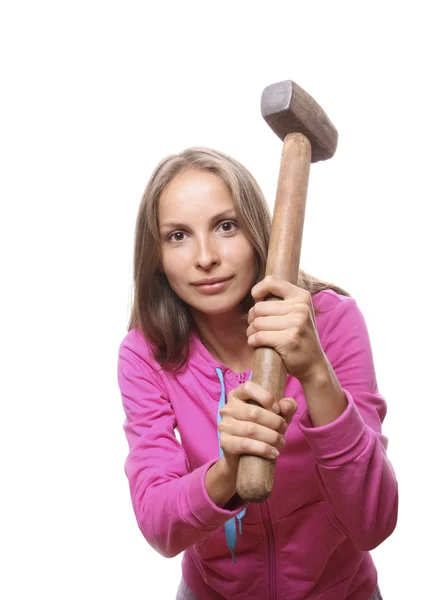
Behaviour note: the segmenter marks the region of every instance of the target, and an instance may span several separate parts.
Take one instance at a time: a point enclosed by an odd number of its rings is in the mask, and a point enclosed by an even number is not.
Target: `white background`
[[[116,376],[117,348],[125,335],[130,306],[133,232],[138,205],[149,175],[162,157],[192,145],[211,146],[233,155],[252,171],[273,207],[281,144],[260,116],[259,102],[265,85],[293,78],[322,105],[339,131],[339,146],[334,159],[312,166],[300,267],[347,289],[356,299],[368,323],[380,389],[389,404],[383,432],[389,437],[389,454],[400,484],[400,512],[396,532],[373,552],[385,600],[424,596],[422,585],[422,504],[418,489],[423,470],[422,432],[422,234],[423,46],[419,2],[220,2],[94,2],[3,1],[0,16],[1,98],[1,337],[1,568],[0,595],[6,599],[174,598],[180,575],[181,556],[167,560],[150,549],[136,526],[123,466],[128,450],[122,426],[124,416]]]

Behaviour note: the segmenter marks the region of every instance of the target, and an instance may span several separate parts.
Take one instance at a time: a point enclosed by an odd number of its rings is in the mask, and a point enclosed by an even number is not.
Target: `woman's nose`
[[[209,239],[204,238],[199,240],[196,246],[196,251],[195,262],[196,266],[207,269],[216,264],[219,264],[220,260],[218,249],[215,242]]]

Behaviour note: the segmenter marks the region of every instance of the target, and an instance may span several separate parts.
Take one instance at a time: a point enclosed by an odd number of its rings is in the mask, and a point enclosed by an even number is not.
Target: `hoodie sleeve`
[[[132,330],[124,339],[119,349],[118,362],[118,380],[126,418],[123,425],[129,446],[129,454],[125,463],[125,472],[128,478],[132,503],[139,528],[147,541],[157,552],[166,557],[173,557],[194,544],[209,536],[212,532],[241,511],[245,505],[238,502],[235,511],[219,507],[210,499],[205,486],[205,478],[208,470],[218,459],[212,460],[190,472],[187,458],[184,449],[177,439],[174,430],[177,425],[172,405],[164,389],[158,372],[154,368],[146,344],[136,331]]]
[[[386,455],[388,441],[381,428],[387,409],[385,400],[378,391],[370,341],[365,321],[354,299],[345,296],[330,313],[321,344],[345,394],[348,404],[347,408],[339,418],[326,426],[314,427],[307,411],[301,415],[299,426],[316,456],[316,471],[321,488],[326,499],[329,519],[363,550],[372,550],[385,540],[393,531],[396,525],[398,508],[398,487],[394,470]]]

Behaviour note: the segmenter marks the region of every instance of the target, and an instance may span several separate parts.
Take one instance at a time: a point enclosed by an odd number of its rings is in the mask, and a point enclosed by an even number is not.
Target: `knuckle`
[[[252,333],[256,333],[258,328],[258,319],[256,316],[251,323]]]
[[[264,302],[261,301],[261,302],[256,303],[253,310],[255,318],[262,316],[263,312]]]
[[[265,325],[265,318],[262,316],[260,316],[255,319],[255,325],[257,329],[259,329]]]
[[[308,318],[309,312],[310,311],[306,312],[302,309],[303,310],[298,311],[296,318],[297,325],[301,327],[306,323]]]
[[[256,406],[252,406],[250,409],[249,417],[251,421],[255,422],[256,424],[259,420],[260,416],[260,407]]]
[[[242,438],[240,442],[240,449],[241,453],[248,453],[250,443],[248,439]]]
[[[254,423],[248,423],[246,427],[246,436],[250,438],[251,438],[255,436],[256,428],[256,424]]]
[[[300,316],[302,317],[298,318],[296,330],[297,331],[297,335],[300,336],[301,334],[305,329],[307,321],[304,317]]]
[[[258,331],[256,334],[256,341],[259,345],[263,345],[264,343],[264,336],[262,331]]]
[[[288,340],[291,346],[295,347],[299,345],[300,338],[299,334],[297,330],[293,330],[288,336]]]

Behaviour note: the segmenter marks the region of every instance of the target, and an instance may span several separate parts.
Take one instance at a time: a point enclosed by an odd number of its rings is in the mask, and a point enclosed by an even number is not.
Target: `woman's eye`
[[[182,241],[184,237],[184,233],[180,231],[179,231],[171,233],[168,237],[168,240],[173,241],[178,241],[176,242]]]
[[[219,224],[219,229],[223,228],[221,229],[226,233],[232,232],[237,229],[238,225],[236,221],[226,221]],[[167,236],[167,240],[171,242],[180,242],[184,241],[186,234],[182,231],[174,231]]]
[[[233,229],[237,227],[237,223],[234,221],[226,221],[222,223],[220,227],[224,228],[224,230],[225,232],[229,232],[233,230]]]

